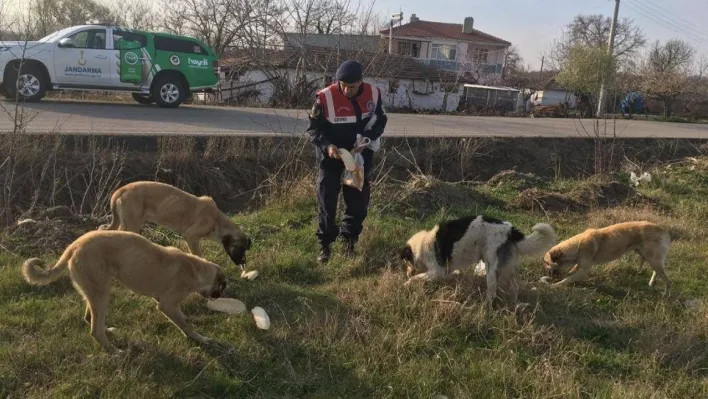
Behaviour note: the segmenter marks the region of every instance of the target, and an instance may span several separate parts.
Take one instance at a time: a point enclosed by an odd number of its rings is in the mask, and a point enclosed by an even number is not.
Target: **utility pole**
[[[611,24],[609,37],[608,44],[608,54],[611,58],[613,55],[614,40],[619,9],[620,4],[620,0],[615,0],[615,5],[613,18]],[[605,81],[606,77],[604,72],[603,74],[601,87],[599,95],[598,107],[597,112],[597,116],[600,117],[604,116],[605,91]]]
[[[392,45],[393,33],[394,21],[402,21],[403,17],[403,13],[399,12],[391,15],[390,24],[389,35],[388,52],[389,54],[393,54],[393,43]]]

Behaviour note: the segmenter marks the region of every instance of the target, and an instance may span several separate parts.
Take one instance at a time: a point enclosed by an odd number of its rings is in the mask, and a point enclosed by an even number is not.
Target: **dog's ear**
[[[401,259],[405,260],[409,262],[413,262],[414,260],[412,249],[410,245],[406,245],[406,246],[402,248],[399,255]]]
[[[233,237],[229,234],[228,234],[222,237],[222,244],[225,249],[228,250],[231,248],[233,240]]]

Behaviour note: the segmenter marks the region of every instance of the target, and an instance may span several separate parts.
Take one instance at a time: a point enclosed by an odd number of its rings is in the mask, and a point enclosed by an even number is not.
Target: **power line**
[[[693,40],[700,43],[705,42],[705,39],[701,37],[691,30],[685,28],[673,21],[668,21],[662,15],[657,15],[654,11],[646,9],[645,7],[631,0],[626,0],[628,1],[627,5],[633,10],[648,19],[667,29],[679,34],[684,35]]]
[[[653,10],[648,10],[638,3],[631,0],[626,0],[629,8],[640,14],[642,16],[671,31],[680,35],[682,35],[691,40],[700,44],[706,44],[706,38],[704,38],[695,32],[681,26],[681,24],[671,21],[666,20],[663,16],[656,14]]]
[[[685,22],[680,19],[673,17],[666,18],[663,12],[658,13],[654,10],[644,5],[645,4],[636,3],[632,1],[633,5],[640,8],[645,12],[649,14],[655,18],[663,21],[683,31],[688,33],[701,40],[708,40],[708,34],[707,34],[700,30],[691,28],[689,27],[685,27]]]
[[[646,11],[637,6],[638,5],[630,0],[626,0],[628,7],[643,16],[651,20],[659,25],[680,35],[685,35],[689,39],[700,44],[706,45],[707,44],[706,40],[696,36],[690,31],[684,29],[679,26],[675,26],[672,24],[665,21],[649,12]]]
[[[696,25],[680,16],[676,14],[675,14],[669,10],[665,9],[652,1],[653,0],[643,0],[647,3],[648,3],[663,13],[667,14],[672,15],[676,18],[675,19],[685,24],[692,26],[695,30],[704,34],[708,37],[708,34],[705,34],[700,26]]]

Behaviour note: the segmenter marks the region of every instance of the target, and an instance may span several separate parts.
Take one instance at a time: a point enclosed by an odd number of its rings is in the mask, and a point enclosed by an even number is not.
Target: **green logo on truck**
[[[190,57],[188,57],[188,64],[191,66],[198,68],[207,68],[209,64],[207,59],[206,58],[202,59],[193,59]]]
[[[125,58],[124,58],[127,63],[131,65],[135,65],[138,61],[139,59],[138,55],[134,52],[133,51],[129,51],[125,53]]]

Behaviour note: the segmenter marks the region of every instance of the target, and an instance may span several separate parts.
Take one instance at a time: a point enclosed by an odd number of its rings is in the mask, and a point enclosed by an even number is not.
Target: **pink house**
[[[474,29],[474,18],[466,17],[462,24],[436,22],[419,20],[413,13],[408,23],[393,27],[392,53],[398,54],[412,57],[426,64],[439,69],[464,73],[469,73],[482,81],[492,81],[501,75],[507,49],[511,46],[511,43],[495,36]],[[389,34],[389,29],[380,30],[381,37],[388,42]]]

